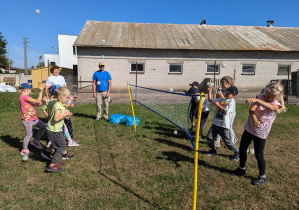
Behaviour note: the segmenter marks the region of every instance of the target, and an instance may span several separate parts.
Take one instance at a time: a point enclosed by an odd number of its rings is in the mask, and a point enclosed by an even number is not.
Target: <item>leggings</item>
[[[244,168],[247,160],[247,150],[249,146],[253,139],[254,144],[255,156],[257,160],[259,171],[259,175],[263,176],[264,174],[265,176],[265,166],[266,166],[263,153],[266,141],[266,139],[263,139],[255,136],[249,133],[248,131],[244,130],[241,140],[239,149],[240,153],[240,167]]]
[[[35,138],[35,140],[39,140],[46,131],[46,125],[40,120],[38,119],[34,121],[28,121],[22,120],[22,123],[25,129],[26,133],[26,135],[23,141],[23,148],[24,150],[28,149],[28,145],[30,140],[33,135],[33,126],[35,126],[39,128],[39,130]]]
[[[63,133],[68,141],[71,141],[72,139],[68,130],[67,126],[64,124],[62,130],[63,128]]]
[[[70,118],[65,118],[64,121],[65,126],[66,125],[69,132],[70,138],[73,139],[73,133],[72,124]]]

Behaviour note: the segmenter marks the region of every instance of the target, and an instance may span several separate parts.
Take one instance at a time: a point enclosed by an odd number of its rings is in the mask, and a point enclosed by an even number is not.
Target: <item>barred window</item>
[[[220,65],[218,65],[220,64],[216,65],[216,69],[215,70],[215,65],[207,65],[206,75],[207,74],[214,74],[214,70],[215,72],[215,74],[220,74]]]
[[[251,75],[255,75],[255,65],[253,64],[245,64],[243,65],[242,66],[242,70],[241,74],[247,75],[245,74]]]
[[[144,73],[144,63],[138,63],[137,66],[137,73]],[[131,63],[131,68],[130,72],[132,73],[136,72],[136,63]]]

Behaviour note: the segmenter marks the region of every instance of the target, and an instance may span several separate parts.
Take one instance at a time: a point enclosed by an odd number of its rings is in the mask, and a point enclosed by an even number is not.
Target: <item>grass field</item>
[[[45,173],[46,162],[40,155],[40,151],[28,146],[36,154],[24,163],[19,153],[25,133],[20,120],[21,115],[19,106],[18,95],[14,93],[0,93],[0,181],[0,209],[7,209],[151,209],[192,209],[194,157],[194,152],[189,141],[181,131],[175,136],[173,131],[178,129],[162,118],[139,105],[135,105],[135,113],[141,121],[135,133],[133,128],[122,124],[115,125],[105,121],[94,122],[96,108],[95,104],[75,106],[71,111],[75,114],[72,119],[74,131],[74,137],[80,141],[80,147],[67,149],[76,156],[73,160],[63,161],[67,163],[61,174],[53,174]],[[236,177],[231,175],[231,171],[238,167],[238,163],[228,160],[232,153],[223,147],[219,148],[219,155],[210,157],[204,153],[209,150],[206,141],[200,141],[199,146],[198,188],[197,209],[299,209],[299,151],[298,142],[299,106],[288,106],[288,112],[279,115],[274,123],[265,147],[266,172],[269,183],[259,187],[251,185],[251,180],[257,177],[258,173],[257,163],[254,156],[249,154],[247,163],[248,175],[244,177]],[[248,106],[238,104],[234,128],[236,134],[240,138],[243,132],[243,128],[248,116]],[[110,105],[110,114],[131,114],[130,105]],[[211,122],[212,110],[204,129],[204,134],[206,134]],[[42,144],[46,146],[46,137],[42,137]],[[39,116],[43,118],[39,108]]]

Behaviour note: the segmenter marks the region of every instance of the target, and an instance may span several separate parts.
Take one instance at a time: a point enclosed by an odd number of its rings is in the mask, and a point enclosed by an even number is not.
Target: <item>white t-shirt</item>
[[[207,101],[205,97],[203,97],[203,101],[202,112],[206,112],[211,110],[210,109]],[[195,102],[199,102],[200,100],[200,96],[197,96],[195,100],[197,101]]]
[[[62,87],[66,86],[66,82],[63,76],[60,75],[56,76],[51,75],[51,76],[48,77],[45,85],[48,86],[60,85]]]
[[[222,106],[224,109],[224,113],[217,107],[216,107],[213,118],[212,123],[213,124],[223,128],[230,129],[231,125],[231,120],[232,116],[235,112],[235,110],[236,104],[234,99],[213,99],[212,102],[213,103],[217,101],[219,102],[220,106]]]

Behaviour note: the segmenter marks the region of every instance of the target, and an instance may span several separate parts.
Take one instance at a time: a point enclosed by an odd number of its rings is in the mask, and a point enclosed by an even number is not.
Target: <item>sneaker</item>
[[[53,168],[54,167],[63,166],[67,165],[63,162],[59,162],[55,164],[51,164]]]
[[[43,151],[41,154],[41,156],[45,158],[46,159],[51,161],[52,159],[50,155],[50,152],[46,151]]]
[[[57,166],[58,165],[52,166],[49,165],[46,169],[46,172],[55,173],[63,172],[62,171],[62,169]]]
[[[40,142],[41,141],[35,140],[34,140],[30,142],[30,144],[38,149],[43,149],[43,147]]]
[[[239,167],[237,169],[233,171],[233,174],[236,176],[242,176],[247,174],[247,170],[246,169],[244,170]]]
[[[239,152],[235,153],[235,155],[231,157],[231,160],[235,161],[239,161],[240,157],[239,156]]]
[[[100,121],[102,119],[100,118],[96,118],[95,121]]]
[[[214,141],[215,148],[216,147],[221,147],[221,146],[220,142]]]
[[[25,155],[30,156],[34,155],[34,153],[28,150],[29,151],[27,155],[26,153],[28,152],[24,150],[23,149],[20,153],[20,155],[24,156]]]
[[[257,179],[253,180],[252,184],[255,185],[259,186],[260,185],[266,184],[267,182],[267,178],[265,177],[259,176]]]
[[[75,147],[80,145],[74,141],[72,141],[68,143],[68,147]]]
[[[109,118],[104,118],[105,121],[109,121]]]
[[[215,149],[211,149],[207,154],[208,156],[217,155],[218,155],[217,150]]]
[[[75,155],[73,155],[67,152],[67,153],[62,155],[62,159],[64,160],[71,159],[75,157]]]

